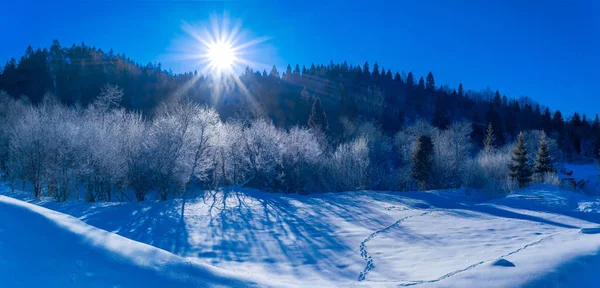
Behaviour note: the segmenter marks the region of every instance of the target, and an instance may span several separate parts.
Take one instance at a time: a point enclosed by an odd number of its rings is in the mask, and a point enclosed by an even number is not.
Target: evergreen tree
[[[489,122],[487,127],[486,134],[483,145],[485,153],[486,152],[492,152],[494,148],[494,135],[493,128],[491,122]]]
[[[560,110],[558,110],[553,114],[552,123],[552,129],[555,131],[560,131],[563,129],[564,125],[564,120],[562,114]]]
[[[434,114],[432,120],[432,124],[436,127],[440,129],[445,130],[448,126],[450,123],[450,121],[447,115],[447,110],[443,97],[437,97],[436,101],[435,106]]]
[[[401,83],[402,83],[402,79],[399,73],[400,72],[396,72],[394,76],[394,81]]]
[[[308,125],[311,129],[315,129],[325,133],[328,131],[328,122],[326,114],[323,106],[319,97],[315,97],[313,104],[311,113],[308,120]]]
[[[414,77],[412,72],[409,72],[407,75],[405,83],[407,84],[407,86],[411,87],[415,85]]]
[[[418,87],[420,90],[424,90],[425,88],[424,80],[422,76],[421,76],[418,83]]]
[[[498,90],[496,90],[493,100],[493,103],[496,109],[502,106],[502,100],[500,94]]]
[[[270,73],[269,74],[270,77],[277,79],[279,79],[280,76],[278,71],[275,65],[273,65],[273,66]]]
[[[291,79],[292,75],[292,69],[290,65],[288,63],[287,69],[286,67],[286,71],[285,73],[286,79]]]
[[[427,188],[427,184],[430,178],[433,164],[433,143],[431,137],[426,135],[422,135],[417,138],[415,147],[413,151],[411,173],[411,177],[415,179],[419,185],[419,189],[426,190]]]
[[[545,133],[542,133],[539,140],[539,145],[534,162],[534,172],[540,174],[554,171],[552,170],[552,160],[550,154],[548,142],[547,142]]]
[[[542,119],[542,128],[545,132],[549,133],[550,130],[552,125],[551,126],[552,117],[549,108],[545,108],[544,112],[541,117]]]
[[[527,150],[523,133],[521,132],[518,137],[515,148],[513,150],[513,154],[511,160],[509,164],[509,175],[511,179],[517,182],[519,188],[523,187],[530,183],[532,174],[532,172],[528,162],[529,158],[528,152]]]
[[[391,80],[393,76],[392,77],[392,73],[390,69],[388,69],[386,73],[386,78],[389,80]]]
[[[380,75],[379,66],[377,62],[375,62],[375,64],[373,66],[373,70],[372,74],[373,78],[377,79]]]
[[[460,83],[458,87],[458,96],[460,97],[464,96],[464,92],[462,83]]]
[[[364,75],[364,76],[368,78],[370,76],[370,72],[369,65],[368,61],[364,63],[362,71]]]
[[[433,74],[430,72],[429,72],[426,79],[425,89],[429,91],[434,91],[435,89],[435,82]]]

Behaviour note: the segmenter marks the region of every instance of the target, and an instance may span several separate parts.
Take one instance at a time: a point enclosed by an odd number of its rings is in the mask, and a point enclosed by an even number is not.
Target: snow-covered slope
[[[215,192],[199,192],[192,199],[160,202],[152,201],[141,203],[102,203],[30,201],[77,217],[87,223],[132,239],[155,246],[190,260],[216,266],[231,273],[257,275],[266,278],[264,282],[276,286],[325,287],[371,286],[498,287],[541,286],[546,287],[596,287],[598,281],[594,276],[600,267],[600,236],[595,228],[600,226],[600,202],[595,198],[545,185],[539,185],[516,192],[506,198],[481,203],[468,200],[461,190],[418,192],[377,192],[367,191],[313,195],[309,196],[273,194],[254,190],[232,189]],[[23,199],[30,194],[10,194]]]
[[[98,229],[70,216],[4,196],[0,196],[0,287],[232,287],[258,286],[254,281],[238,277],[213,267],[191,262],[165,251]]]

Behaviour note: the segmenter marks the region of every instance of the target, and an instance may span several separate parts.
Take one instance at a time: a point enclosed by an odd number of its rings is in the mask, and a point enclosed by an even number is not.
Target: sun
[[[207,48],[207,57],[210,63],[208,64],[214,69],[220,71],[228,71],[232,70],[233,64],[237,61],[235,52],[233,48],[231,43],[219,41],[220,42],[208,43]]]
[[[263,37],[248,37],[248,33],[241,29],[241,21],[234,21],[234,23],[226,16],[221,17],[214,15],[211,19],[211,24],[195,27],[185,22],[182,28],[188,34],[193,37],[196,41],[187,46],[187,53],[185,53],[189,58],[198,60],[197,64],[201,70],[202,74],[206,75],[210,74],[214,78],[220,79],[240,73],[245,67],[254,66],[258,66],[251,60],[251,56],[255,54],[257,46],[269,38]]]

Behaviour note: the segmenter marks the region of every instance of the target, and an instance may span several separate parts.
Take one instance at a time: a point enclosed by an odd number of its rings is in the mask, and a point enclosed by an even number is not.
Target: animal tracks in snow
[[[384,233],[400,224],[401,223],[406,220],[414,217],[427,215],[433,211],[428,211],[423,213],[403,217],[399,219],[393,224],[382,229],[374,232],[367,237],[366,239],[361,242],[359,250],[362,258],[366,261],[366,266],[363,271],[358,275],[358,281],[362,281],[365,280],[366,276],[375,266],[373,259],[367,251],[366,244],[374,238],[381,233]],[[403,209],[406,210],[412,210],[410,209]],[[394,205],[390,207],[395,207]]]
[[[421,211],[422,213],[415,214],[402,217],[392,224],[384,228],[371,233],[366,239],[361,242],[359,250],[361,256],[367,264],[358,277],[358,281],[365,281],[368,274],[371,271],[376,267],[373,257],[369,253],[367,249],[367,244],[381,233],[384,233],[396,227],[403,222],[411,218],[423,216],[439,210],[435,209],[423,212],[423,210],[418,210],[404,207],[390,206],[384,209],[388,211],[406,211],[408,210]],[[532,246],[535,246],[556,235],[565,232],[559,232],[557,233],[551,234],[529,243],[496,258],[477,262],[461,269],[455,270],[445,274],[435,279],[429,280],[416,280],[394,281],[382,281],[389,283],[399,283],[398,287],[413,286],[423,284],[435,283],[451,277],[486,263],[497,261],[520,252]]]

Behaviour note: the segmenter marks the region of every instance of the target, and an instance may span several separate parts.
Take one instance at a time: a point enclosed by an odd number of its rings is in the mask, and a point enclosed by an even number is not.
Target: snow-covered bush
[[[560,187],[561,185],[560,179],[558,177],[557,173],[553,172],[548,172],[546,173],[533,175],[532,179],[532,183],[535,184],[548,184],[556,187]]]
[[[249,171],[244,169],[245,166],[242,162],[244,158],[243,141],[243,129],[241,123],[226,123],[220,125],[216,131],[214,138],[215,145],[213,151],[213,156],[215,160],[213,164],[213,184],[215,187],[242,183],[248,177]]]
[[[461,180],[466,172],[466,167],[469,156],[469,152],[471,148],[470,135],[472,129],[470,123],[464,122],[459,122],[451,125],[445,130],[435,135],[433,139],[435,149],[432,175],[435,186],[439,188],[456,188],[463,184]]]
[[[80,118],[75,111],[63,107],[56,101],[50,102],[46,100],[41,109],[42,109],[46,126],[47,150],[48,156],[46,160],[44,177],[46,182],[49,196],[53,196],[58,201],[66,201],[71,193],[75,191],[78,185],[77,181],[81,174],[83,165],[86,146],[80,134],[81,133]]]
[[[166,200],[169,195],[178,195],[186,189],[189,181],[194,177],[205,172],[205,167],[194,170],[198,167],[200,159],[195,158],[197,153],[204,153],[200,150],[207,148],[207,143],[200,144],[197,124],[199,122],[199,116],[204,112],[200,106],[190,103],[176,103],[178,104],[165,105],[161,106],[149,130],[148,143],[150,158],[150,166],[155,185],[162,200]],[[199,149],[200,145],[206,145],[204,146]]]
[[[141,115],[134,113],[125,113],[123,117],[118,133],[123,136],[118,138],[119,142],[118,144],[120,149],[119,153],[123,158],[124,165],[123,168],[123,178],[117,184],[118,188],[123,189],[130,188],[135,194],[136,200],[140,201],[145,200],[146,195],[152,184],[150,165],[151,152],[148,145],[148,126],[142,119]],[[125,195],[122,190],[121,198]]]
[[[272,123],[262,119],[259,119],[252,122],[250,126],[243,129],[242,134],[242,148],[243,152],[242,163],[250,173],[248,181],[250,186],[260,188],[272,188],[276,181],[281,181],[283,174],[283,141],[286,134],[275,127]]]
[[[361,137],[349,143],[340,144],[328,161],[327,166],[327,179],[330,189],[337,191],[348,191],[364,189],[368,187],[369,176],[369,148],[367,139]]]
[[[24,112],[27,107],[21,101],[15,100],[8,95],[5,91],[0,91],[0,175],[4,178],[10,178],[12,184],[12,180],[16,180],[14,173],[11,173],[9,164],[10,160],[10,139],[13,127],[15,126],[16,122]]]
[[[494,195],[507,193],[512,189],[508,174],[508,165],[510,161],[510,154],[507,149],[503,149],[495,152],[482,152],[474,159],[468,161],[463,176],[463,182],[468,188],[482,189],[488,193]]]
[[[39,110],[29,106],[21,115],[17,121],[16,120],[10,134],[10,171],[17,177],[21,179],[32,183],[34,195],[38,199],[41,195],[44,170],[48,155],[47,150],[47,140],[45,136],[45,122]]]
[[[310,180],[314,179],[316,175],[316,170],[319,164],[323,153],[316,135],[313,131],[306,128],[294,127],[284,136],[282,148],[282,165],[284,174],[280,185],[283,190],[290,191],[306,192],[306,186]]]

